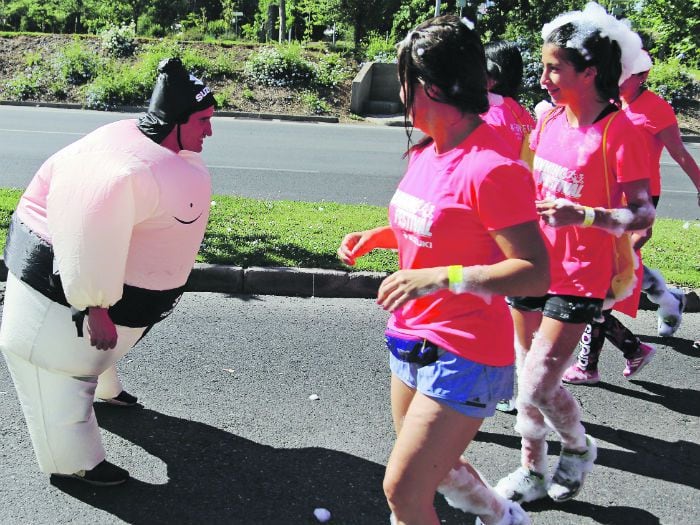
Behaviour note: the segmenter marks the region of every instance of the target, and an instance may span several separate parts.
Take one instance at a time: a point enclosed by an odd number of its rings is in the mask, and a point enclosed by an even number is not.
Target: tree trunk
[[[285,0],[279,0],[279,43],[283,43],[285,41],[286,25],[286,11]]]

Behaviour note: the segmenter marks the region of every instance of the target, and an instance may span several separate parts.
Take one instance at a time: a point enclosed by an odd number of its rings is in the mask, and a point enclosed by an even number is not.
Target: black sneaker
[[[127,471],[105,460],[104,460],[92,469],[88,470],[81,470],[73,474],[52,474],[52,476],[63,478],[69,478],[78,480],[96,486],[110,486],[122,484],[128,480],[130,476]]]
[[[138,401],[137,397],[130,394],[123,389],[115,398],[107,399],[99,398],[104,402],[115,406],[130,407],[135,406]]]

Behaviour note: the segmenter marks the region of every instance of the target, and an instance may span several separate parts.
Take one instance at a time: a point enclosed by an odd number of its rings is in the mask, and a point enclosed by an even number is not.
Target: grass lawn
[[[375,227],[387,223],[387,211],[385,207],[362,205],[352,205],[324,202],[266,201],[237,197],[217,195],[212,198],[211,216],[197,262],[235,265],[243,267],[258,266],[277,266],[334,269],[350,269],[339,262],[336,256],[337,247],[346,233]],[[658,219],[654,227],[654,235],[643,251],[646,265],[660,270],[669,282],[687,288],[700,290],[700,221],[689,222],[671,219]],[[394,252],[377,250],[358,260],[353,270],[392,272],[397,269],[397,258]],[[10,217],[21,194],[20,190],[0,189],[0,249],[4,248],[6,233]]]

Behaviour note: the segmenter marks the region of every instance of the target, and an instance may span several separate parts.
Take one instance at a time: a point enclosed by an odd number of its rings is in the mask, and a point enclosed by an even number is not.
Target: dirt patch
[[[226,95],[227,105],[223,110],[257,113],[287,114],[306,116],[320,115],[337,117],[342,121],[358,120],[350,112],[351,83],[358,64],[349,64],[351,76],[335,88],[326,90],[320,93],[300,87],[263,86],[247,82],[242,72],[245,62],[256,47],[240,45],[226,47],[198,42],[189,42],[183,45],[211,59],[226,60],[233,68],[234,74],[205,79],[214,92]],[[86,104],[84,85],[73,85],[61,83],[60,89],[55,88],[58,81],[48,70],[55,66],[60,50],[77,38],[71,35],[46,35],[33,36],[21,35],[0,38],[0,100],[23,100],[31,102]],[[19,76],[32,79],[32,75],[42,80],[35,92],[28,91],[26,96],[19,97],[11,91],[6,82]],[[98,55],[102,53],[100,40],[95,37],[79,37],[83,47]],[[145,99],[133,105],[148,105]],[[313,102],[320,99],[323,104],[322,108]],[[139,46],[148,45],[148,41],[140,41]]]

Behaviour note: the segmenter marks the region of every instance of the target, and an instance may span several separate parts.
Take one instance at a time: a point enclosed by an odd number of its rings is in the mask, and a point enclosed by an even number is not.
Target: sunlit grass
[[[257,266],[275,266],[335,269],[348,269],[337,260],[336,251],[341,239],[347,233],[387,224],[387,209],[379,206],[341,204],[328,202],[269,201],[218,195],[213,197],[209,224],[197,260],[201,262],[232,265],[244,267]],[[670,283],[687,288],[700,289],[700,221],[687,221],[660,218],[655,222],[653,239],[642,250],[646,266],[659,269]],[[378,250],[358,260],[354,270],[391,272],[397,268],[397,255],[390,251]],[[10,217],[22,191],[13,189],[0,189],[0,250],[4,247]]]

